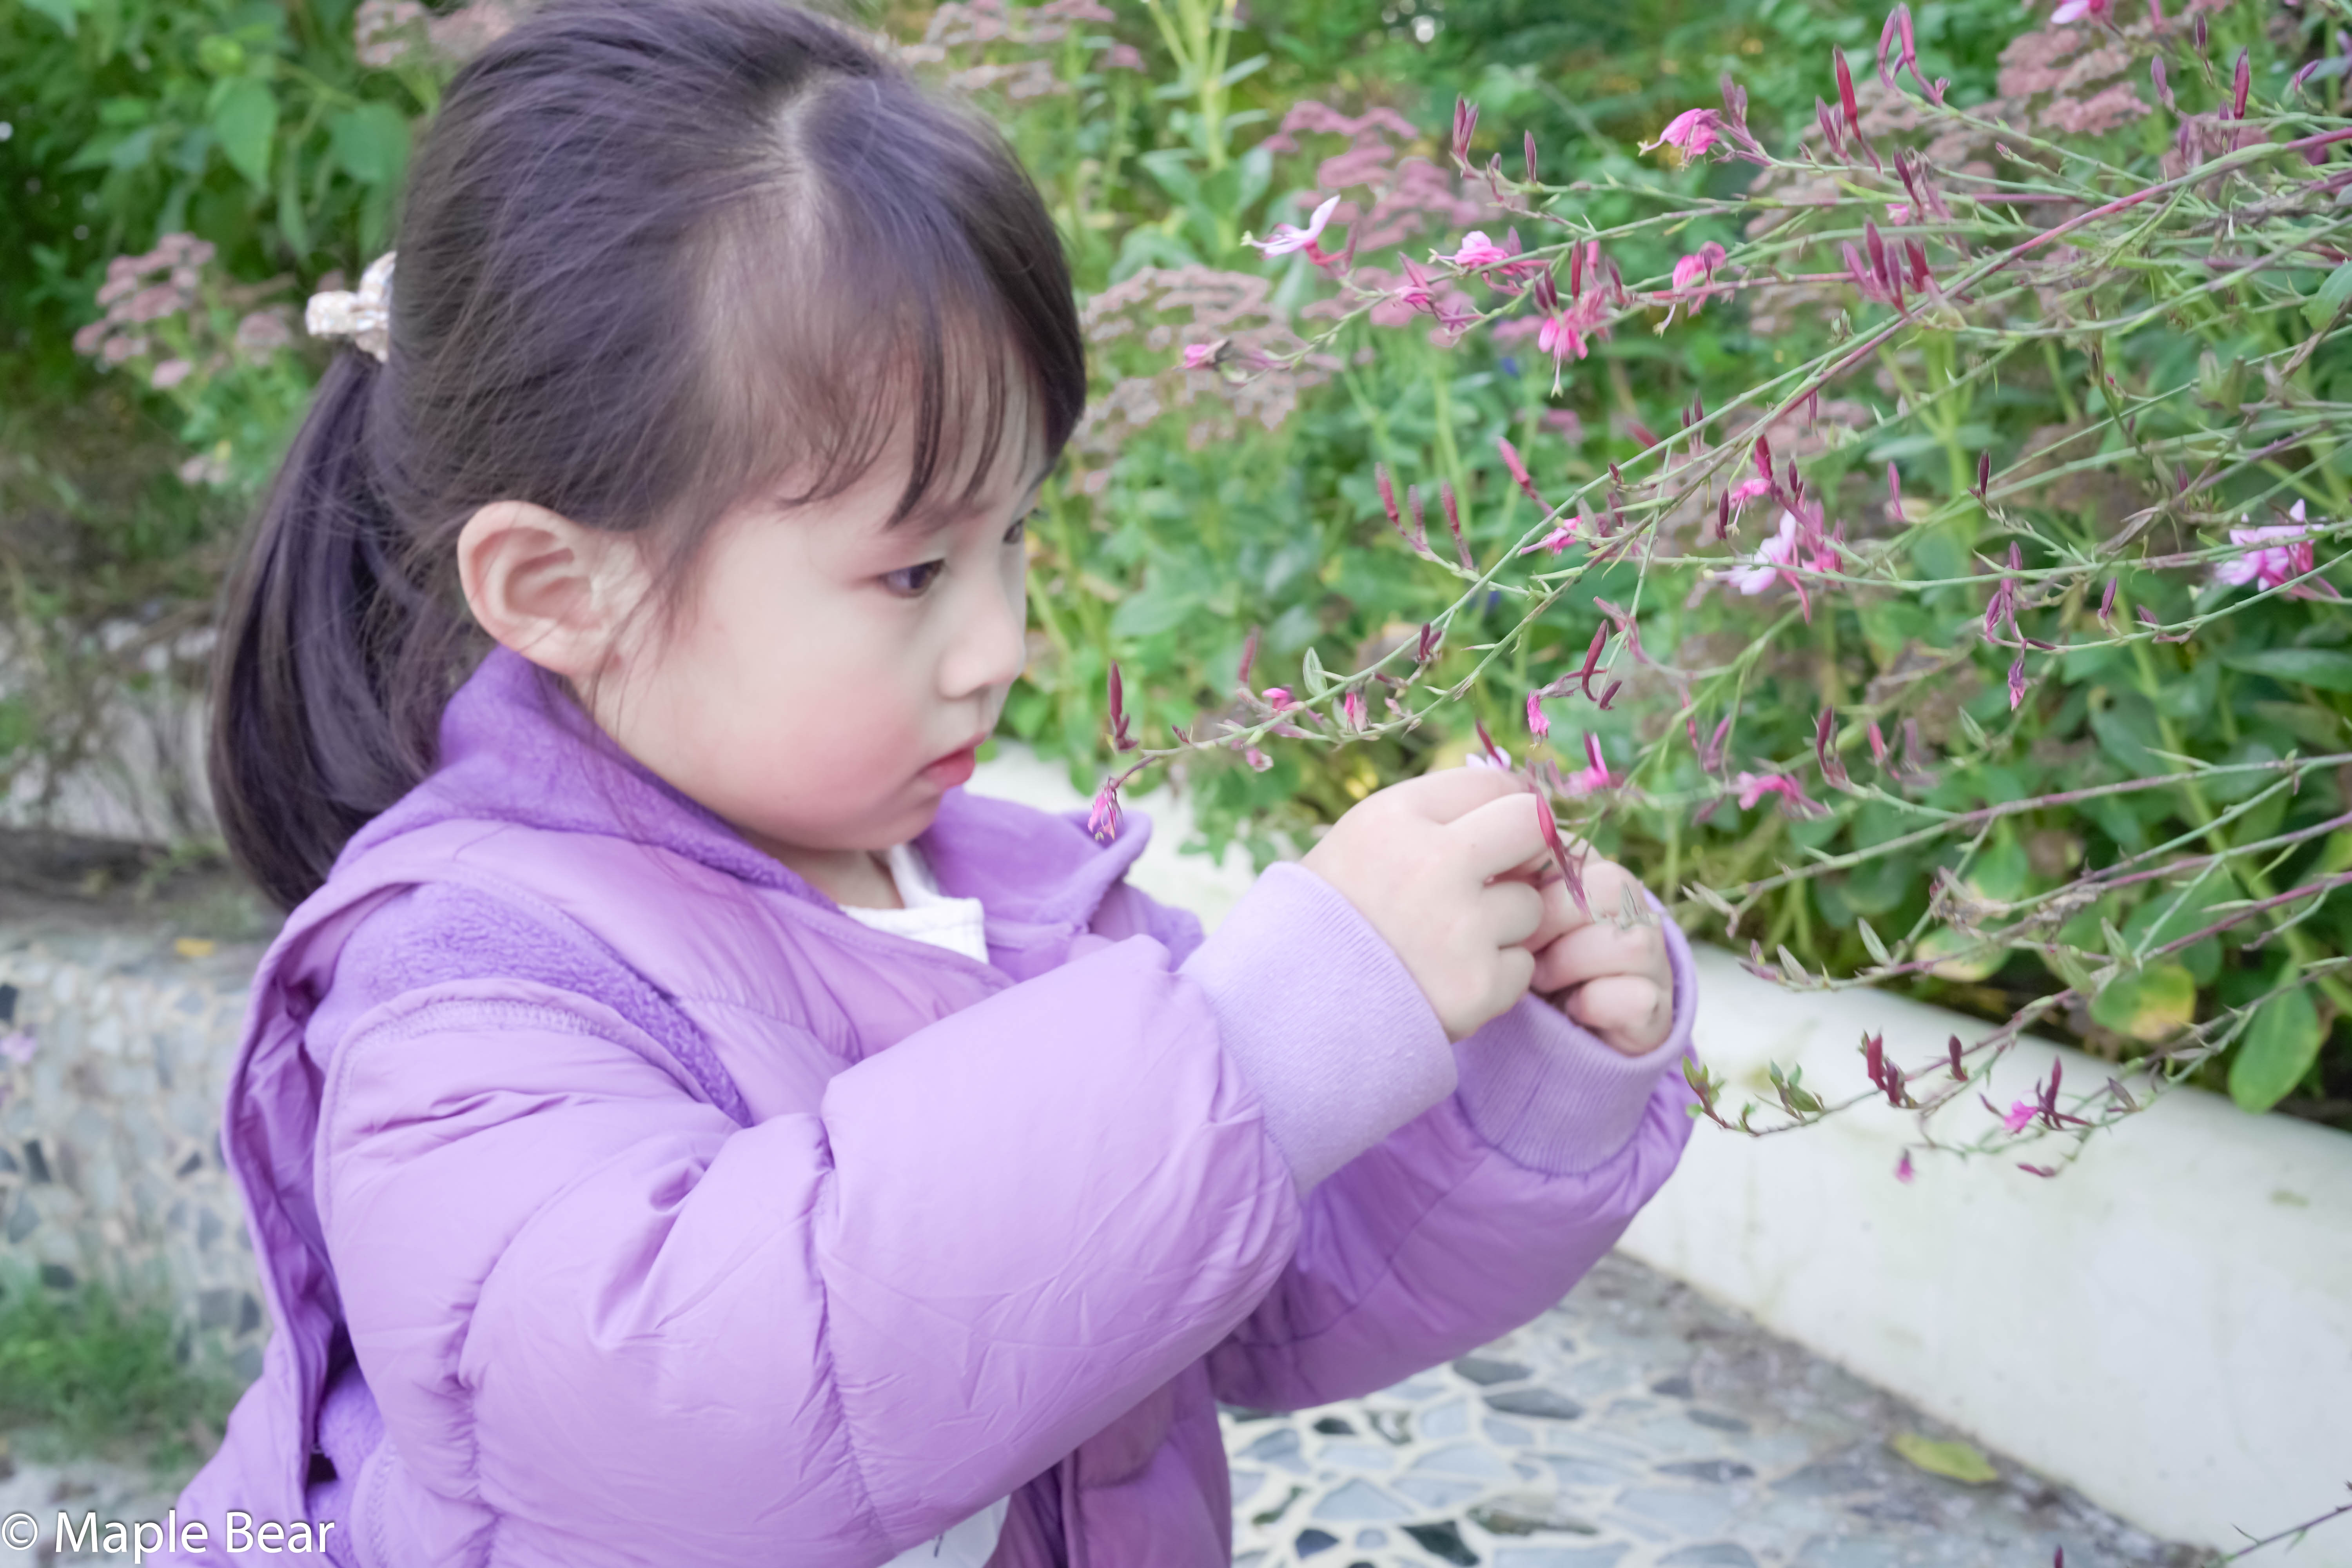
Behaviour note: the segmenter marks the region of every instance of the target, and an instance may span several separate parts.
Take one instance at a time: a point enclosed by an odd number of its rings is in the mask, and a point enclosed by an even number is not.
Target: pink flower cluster
[[[2287,596],[2326,600],[2342,597],[2331,584],[2317,576],[2296,584],[2314,571],[2316,563],[2314,542],[2309,539],[2305,502],[2298,500],[2290,510],[2291,523],[2231,530],[2231,543],[2246,547],[2242,554],[2215,565],[2211,580],[2217,585],[2238,586],[2253,585],[2263,591],[2295,584],[2287,589]]]
[[[1784,509],[1776,534],[1761,542],[1748,564],[1718,574],[1745,595],[1759,595],[1783,581],[1796,590],[1806,617],[1810,621],[1810,597],[1800,572],[1835,573],[1843,570],[1843,562],[1833,540],[1822,533],[1818,509],[1808,508],[1810,521]]]
[[[444,14],[436,14],[415,0],[362,0],[353,16],[354,53],[360,64],[377,70],[463,63],[511,28],[519,18],[517,8],[507,0],[478,0]]]

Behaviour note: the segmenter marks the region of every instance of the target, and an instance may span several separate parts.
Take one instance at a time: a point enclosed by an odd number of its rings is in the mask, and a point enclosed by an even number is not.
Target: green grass
[[[38,1446],[57,1452],[143,1461],[158,1470],[192,1468],[215,1442],[240,1387],[226,1375],[180,1364],[170,1315],[159,1307],[123,1302],[100,1286],[86,1284],[75,1294],[22,1285],[0,1294],[0,1427],[23,1429]]]

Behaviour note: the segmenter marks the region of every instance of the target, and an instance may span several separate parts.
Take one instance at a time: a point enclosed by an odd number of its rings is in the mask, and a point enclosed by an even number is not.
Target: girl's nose
[[[940,674],[942,697],[960,700],[992,687],[1009,686],[1024,668],[1026,656],[1025,576],[1013,575],[975,584]]]

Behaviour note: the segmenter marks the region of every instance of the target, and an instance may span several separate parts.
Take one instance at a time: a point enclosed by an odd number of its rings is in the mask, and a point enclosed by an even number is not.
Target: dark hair
[[[320,885],[349,837],[432,771],[446,701],[488,647],[458,587],[455,541],[476,509],[501,498],[531,501],[595,530],[647,533],[662,635],[671,630],[710,525],[740,499],[798,475],[786,501],[823,500],[854,484],[910,417],[915,462],[894,523],[964,473],[967,500],[989,474],[1019,397],[1047,464],[1061,452],[1083,408],[1086,368],[1066,266],[1043,200],[1000,135],[972,111],[937,100],[842,25],[774,0],[554,0],[457,73],[416,156],[398,230],[387,362],[347,347],[331,363],[226,589],[213,672],[209,783],[229,850],[268,897],[289,910]]]

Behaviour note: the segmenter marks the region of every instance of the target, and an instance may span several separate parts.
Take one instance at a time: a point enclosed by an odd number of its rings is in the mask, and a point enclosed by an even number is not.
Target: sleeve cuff
[[[1614,1050],[1532,992],[1454,1047],[1458,1066],[1458,1101],[1473,1128],[1484,1141],[1523,1167],[1549,1175],[1583,1174],[1612,1159],[1632,1140],[1661,1074],[1675,1068],[1690,1047],[1696,1004],[1696,974],[1687,942],[1674,921],[1659,910],[1673,977],[1673,1022],[1667,1039],[1645,1055],[1629,1058]]]
[[[1457,1059],[1433,1009],[1394,952],[1344,896],[1304,867],[1279,862],[1269,868],[1179,971],[1203,989],[1215,1013],[1223,1041],[1263,1100],[1267,1131],[1292,1166],[1301,1194],[1454,1090]]]

